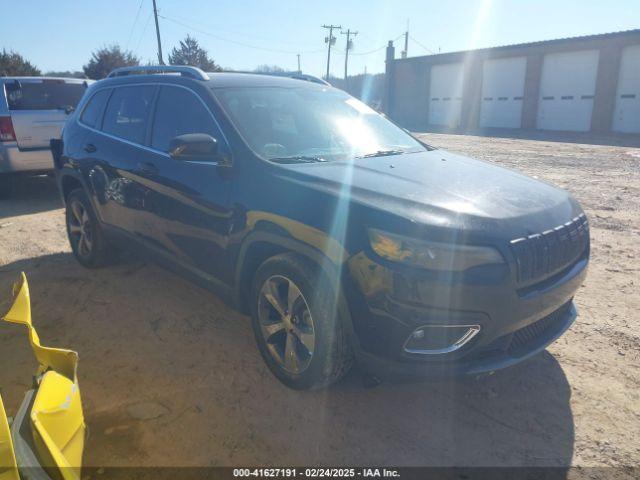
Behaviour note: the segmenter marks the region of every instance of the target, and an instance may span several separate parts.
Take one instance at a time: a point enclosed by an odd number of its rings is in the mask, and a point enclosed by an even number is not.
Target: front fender
[[[336,277],[342,265],[348,259],[348,254],[341,244],[320,230],[292,219],[268,212],[256,211],[248,211],[246,215],[246,228],[249,233],[245,236],[239,249],[236,265],[235,280],[236,293],[240,291],[249,251],[257,244],[266,244],[275,246],[281,251],[289,251],[306,257],[318,264],[331,277]]]
[[[247,228],[253,232],[267,231],[266,226],[275,226],[279,230],[283,232],[289,237],[298,241],[301,247],[310,247],[315,251],[328,258],[335,265],[340,265],[348,259],[348,253],[342,244],[326,233],[316,228],[295,220],[279,215],[268,212],[260,211],[249,211],[246,215]]]
[[[235,280],[235,303],[237,307],[241,307],[244,299],[242,287],[247,265],[247,259],[251,257],[249,253],[256,244],[264,244],[272,246],[277,253],[291,252],[307,258],[320,267],[332,286],[338,293],[338,310],[341,316],[346,322],[346,327],[353,341],[357,341],[353,334],[353,326],[350,313],[342,285],[343,277],[343,268],[350,255],[341,243],[320,230],[292,219],[267,212],[251,211],[247,213],[247,226],[250,231],[244,239],[240,247],[236,263]]]

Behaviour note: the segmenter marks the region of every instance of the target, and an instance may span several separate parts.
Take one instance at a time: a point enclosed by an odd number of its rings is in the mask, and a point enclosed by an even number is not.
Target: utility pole
[[[404,49],[401,53],[401,58],[407,58],[408,54],[408,47],[409,27],[409,20],[407,20],[407,28],[404,35]]]
[[[302,72],[301,69],[300,59],[300,55],[298,52],[297,57],[298,72],[300,73]]]
[[[158,57],[159,63],[160,65],[164,65],[164,61],[163,60],[161,42],[159,26],[158,19],[157,9],[156,4],[156,0],[153,0],[153,7],[155,22],[156,32],[157,36],[158,52]]]
[[[337,26],[332,24],[330,25],[322,25],[322,28],[328,29],[329,33],[328,37],[325,37],[325,41],[328,45],[327,65],[326,74],[326,80],[329,81],[330,66],[331,46],[335,44],[336,39],[332,33],[334,29],[339,29],[343,28],[339,25]]]
[[[348,88],[348,64],[349,50],[353,47],[353,43],[350,39],[351,35],[355,36],[359,33],[356,31],[352,31],[349,29],[345,32],[340,33],[346,35],[345,61],[344,72],[345,88]]]

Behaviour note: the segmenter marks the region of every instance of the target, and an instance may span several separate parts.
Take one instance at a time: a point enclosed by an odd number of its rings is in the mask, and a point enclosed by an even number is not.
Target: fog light
[[[480,330],[480,325],[429,325],[420,327],[413,331],[405,343],[404,347],[404,351],[408,353],[429,355],[450,353],[459,349],[470,341]]]

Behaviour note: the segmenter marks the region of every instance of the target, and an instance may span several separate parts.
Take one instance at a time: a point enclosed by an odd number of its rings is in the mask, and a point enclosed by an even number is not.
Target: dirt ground
[[[274,380],[259,356],[247,318],[234,312],[210,293],[158,267],[132,260],[102,270],[84,270],[72,258],[64,231],[63,213],[53,182],[43,177],[23,182],[15,198],[0,203],[0,311],[8,308],[11,284],[22,269],[28,274],[34,307],[34,321],[45,345],[70,347],[80,352],[79,376],[90,435],[85,451],[85,465],[113,466],[238,465],[300,465],[571,466],[640,466],[640,343],[638,323],[640,308],[640,152],[638,148],[436,134],[425,135],[425,139],[438,147],[489,160],[551,182],[572,192],[586,209],[592,228],[592,258],[588,278],[576,297],[580,315],[574,326],[545,352],[520,365],[487,377],[366,388],[357,372],[329,390],[314,392],[293,392]],[[35,364],[20,326],[0,326],[0,384],[9,415],[14,414],[30,381]]]

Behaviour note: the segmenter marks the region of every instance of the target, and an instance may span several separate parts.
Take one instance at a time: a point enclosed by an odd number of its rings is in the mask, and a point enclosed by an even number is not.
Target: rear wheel
[[[308,389],[326,386],[340,379],[351,367],[352,357],[344,327],[344,321],[338,314],[336,296],[325,277],[316,266],[304,259],[291,254],[283,254],[270,258],[258,270],[253,281],[252,310],[252,321],[256,340],[263,358],[274,375],[286,385],[295,389]]]
[[[114,250],[104,236],[86,193],[81,189],[75,189],[66,198],[66,224],[69,241],[75,258],[84,266],[88,268],[97,268],[112,263],[114,256]]]

